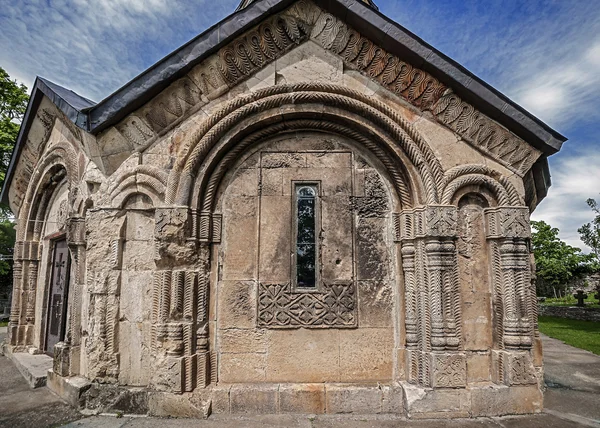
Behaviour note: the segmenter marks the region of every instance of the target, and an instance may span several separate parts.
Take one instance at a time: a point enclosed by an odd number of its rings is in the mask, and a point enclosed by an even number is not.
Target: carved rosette
[[[395,215],[396,234],[397,240],[401,242],[401,249],[405,282],[406,322],[406,336],[408,380],[422,386],[439,386],[448,382],[440,380],[438,370],[441,361],[439,355],[453,351],[453,360],[460,359],[464,362],[464,355],[457,352],[461,347],[460,300],[456,243],[458,214],[455,206],[428,206],[400,213]],[[452,374],[452,387],[462,387],[467,382],[455,380],[466,378],[466,373]],[[458,364],[461,368],[465,364]]]

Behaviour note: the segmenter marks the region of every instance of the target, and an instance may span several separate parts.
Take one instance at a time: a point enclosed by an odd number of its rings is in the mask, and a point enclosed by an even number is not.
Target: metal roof
[[[36,79],[28,107],[16,144],[0,197],[3,202],[7,202],[7,184],[11,182],[15,166],[27,133],[43,94],[59,107],[73,123],[94,135],[118,122],[145,104],[161,92],[175,80],[187,74],[191,69],[232,40],[258,24],[266,17],[281,11],[293,4],[297,0],[256,0],[240,3],[241,8],[167,56],[97,104],[68,90],[41,78]],[[463,99],[541,151],[547,156],[557,152],[566,138],[497,90],[427,43],[362,0],[313,0],[315,4],[340,18],[385,49],[396,54],[414,66],[422,69],[450,87]],[[547,162],[541,167],[543,175],[549,177]]]

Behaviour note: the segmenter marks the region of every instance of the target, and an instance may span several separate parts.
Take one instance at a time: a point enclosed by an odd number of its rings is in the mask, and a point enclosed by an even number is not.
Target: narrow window
[[[295,184],[295,213],[296,217],[295,244],[296,248],[295,259],[295,281],[297,287],[315,288],[317,283],[317,271],[316,267],[317,255],[316,235],[317,221],[317,203],[318,187],[314,184]]]

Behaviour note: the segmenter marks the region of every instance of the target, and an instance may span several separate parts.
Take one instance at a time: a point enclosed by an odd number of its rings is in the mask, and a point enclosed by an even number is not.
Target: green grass
[[[543,302],[541,302],[542,305],[553,306],[574,306],[577,304],[577,300],[572,295],[568,295],[561,298],[548,298]],[[586,307],[595,308],[600,308],[600,305],[598,304],[598,300],[593,297],[595,293],[588,293],[588,298],[584,300]]]
[[[574,320],[555,317],[543,316],[539,316],[539,330],[543,333],[549,336],[562,341],[572,346],[592,352],[600,356],[600,322]]]
[[[0,327],[7,327],[8,325],[8,321],[4,321],[6,322],[0,322]]]

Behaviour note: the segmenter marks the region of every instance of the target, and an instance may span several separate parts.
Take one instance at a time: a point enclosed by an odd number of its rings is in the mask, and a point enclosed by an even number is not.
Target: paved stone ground
[[[85,417],[63,402],[46,388],[31,389],[18,371],[6,357],[0,356],[0,427],[13,428],[50,427],[81,428],[188,428],[195,427],[218,428],[256,428],[279,427],[302,428],[444,428],[558,428],[600,427],[600,357],[568,346],[557,340],[544,337],[545,366],[548,388],[545,395],[546,413],[537,416],[498,418],[484,418],[472,420],[409,421],[388,416],[298,416],[276,415],[249,417],[233,417],[215,416],[206,421],[194,420],[101,416]],[[4,340],[5,329],[0,328],[0,343]]]

